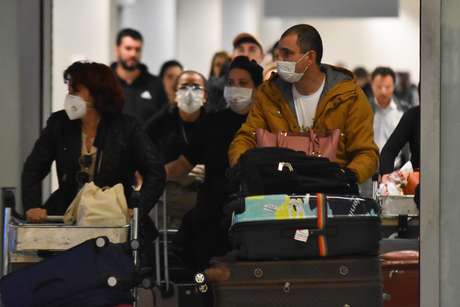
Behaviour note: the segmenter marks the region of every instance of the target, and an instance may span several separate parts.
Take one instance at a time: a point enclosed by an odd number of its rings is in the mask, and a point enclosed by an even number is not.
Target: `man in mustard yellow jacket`
[[[336,162],[354,172],[360,184],[370,177],[376,172],[378,164],[378,149],[373,139],[373,113],[365,95],[354,79],[353,74],[347,70],[327,65],[321,64],[323,50],[321,38],[317,30],[309,25],[301,24],[292,27],[285,31],[281,37],[279,44],[279,50],[282,61],[277,63],[277,73],[259,87],[254,96],[254,101],[246,122],[237,133],[229,149],[229,162],[232,167],[243,153],[256,146],[255,132],[257,128],[263,128],[273,132],[298,132],[310,128],[319,131],[338,128],[342,131],[337,152]]]

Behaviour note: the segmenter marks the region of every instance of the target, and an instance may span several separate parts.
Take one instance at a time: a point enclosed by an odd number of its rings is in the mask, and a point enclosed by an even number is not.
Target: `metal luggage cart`
[[[409,238],[413,237],[417,238],[419,234],[419,211],[414,201],[414,195],[391,195],[387,196],[377,195],[377,200],[380,206],[381,210],[382,227],[383,227],[385,237],[394,238]]]
[[[414,195],[390,195],[386,196],[378,195],[378,201],[380,205],[382,212],[382,216],[390,217],[395,216],[402,215],[406,215],[414,217],[419,215],[419,211],[414,201]]]
[[[372,178],[372,197],[379,205],[381,212],[380,211],[383,238],[388,238],[392,239],[397,238],[417,238],[419,233],[419,211],[414,201],[414,195],[381,195],[378,193],[379,183],[379,175],[375,174]]]
[[[179,230],[168,228],[167,221],[167,194],[165,189],[162,196],[152,211],[152,218],[155,225],[159,231],[159,236],[155,239],[154,244],[155,253],[154,274],[153,278],[147,278],[142,281],[143,288],[158,288],[163,297],[160,301],[155,298],[155,306],[162,307],[163,303],[168,306],[175,306],[179,307],[186,306],[190,307],[195,306],[203,306],[201,303],[201,294],[199,294],[196,284],[192,279],[188,282],[180,282],[172,279],[170,275],[171,268],[169,261],[169,250],[168,246],[170,242],[170,235],[176,234]],[[160,215],[160,206],[162,213]]]
[[[55,252],[64,251],[86,241],[97,237],[106,236],[111,243],[121,243],[130,242],[133,253],[133,260],[136,267],[139,265],[139,212],[138,208],[133,208],[133,215],[130,224],[116,227],[86,227],[63,224],[63,216],[48,216],[46,223],[35,224],[27,223],[22,219],[18,215],[15,211],[15,203],[14,188],[2,188],[3,215],[2,258],[2,276],[11,272],[14,265],[25,265],[35,263],[44,259],[40,255],[41,252]],[[133,306],[136,306],[137,294],[134,288],[133,293],[135,301]]]

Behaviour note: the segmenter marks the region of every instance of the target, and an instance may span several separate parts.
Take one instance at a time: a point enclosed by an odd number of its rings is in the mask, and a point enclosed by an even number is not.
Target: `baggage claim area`
[[[457,161],[460,145],[455,141],[460,117],[458,49],[460,45],[460,4],[442,0],[282,0],[39,0],[5,0],[0,3],[3,70],[0,77],[1,239],[0,307],[82,306],[91,307],[306,307],[443,307],[458,306],[459,268],[455,263],[460,250],[453,238],[460,236],[456,187],[460,174]]]

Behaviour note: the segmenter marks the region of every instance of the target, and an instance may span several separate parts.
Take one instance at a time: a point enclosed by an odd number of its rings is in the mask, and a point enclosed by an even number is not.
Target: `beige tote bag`
[[[79,192],[66,211],[64,218],[65,223],[73,224],[74,223],[79,226],[121,226],[129,223],[129,216],[127,203],[124,191],[123,185],[119,183],[112,187],[107,187],[101,188],[97,186],[92,182],[89,182],[84,185]]]

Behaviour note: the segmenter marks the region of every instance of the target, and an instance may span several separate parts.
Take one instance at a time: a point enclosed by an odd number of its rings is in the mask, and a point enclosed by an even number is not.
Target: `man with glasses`
[[[299,24],[288,29],[281,36],[278,47],[281,60],[277,62],[277,74],[272,74],[271,78],[263,83],[256,92],[254,101],[246,122],[238,132],[229,149],[229,159],[230,165],[235,165],[242,154],[248,150],[256,146],[256,128],[263,128],[275,133],[282,132],[296,132],[305,131],[311,128],[317,131],[340,129],[341,133],[337,153],[336,162],[354,173],[360,183],[371,177],[376,172],[378,161],[378,149],[373,140],[373,120],[371,108],[364,93],[356,83],[352,73],[345,69],[328,65],[321,63],[323,47],[320,35],[314,27],[304,24]]]

